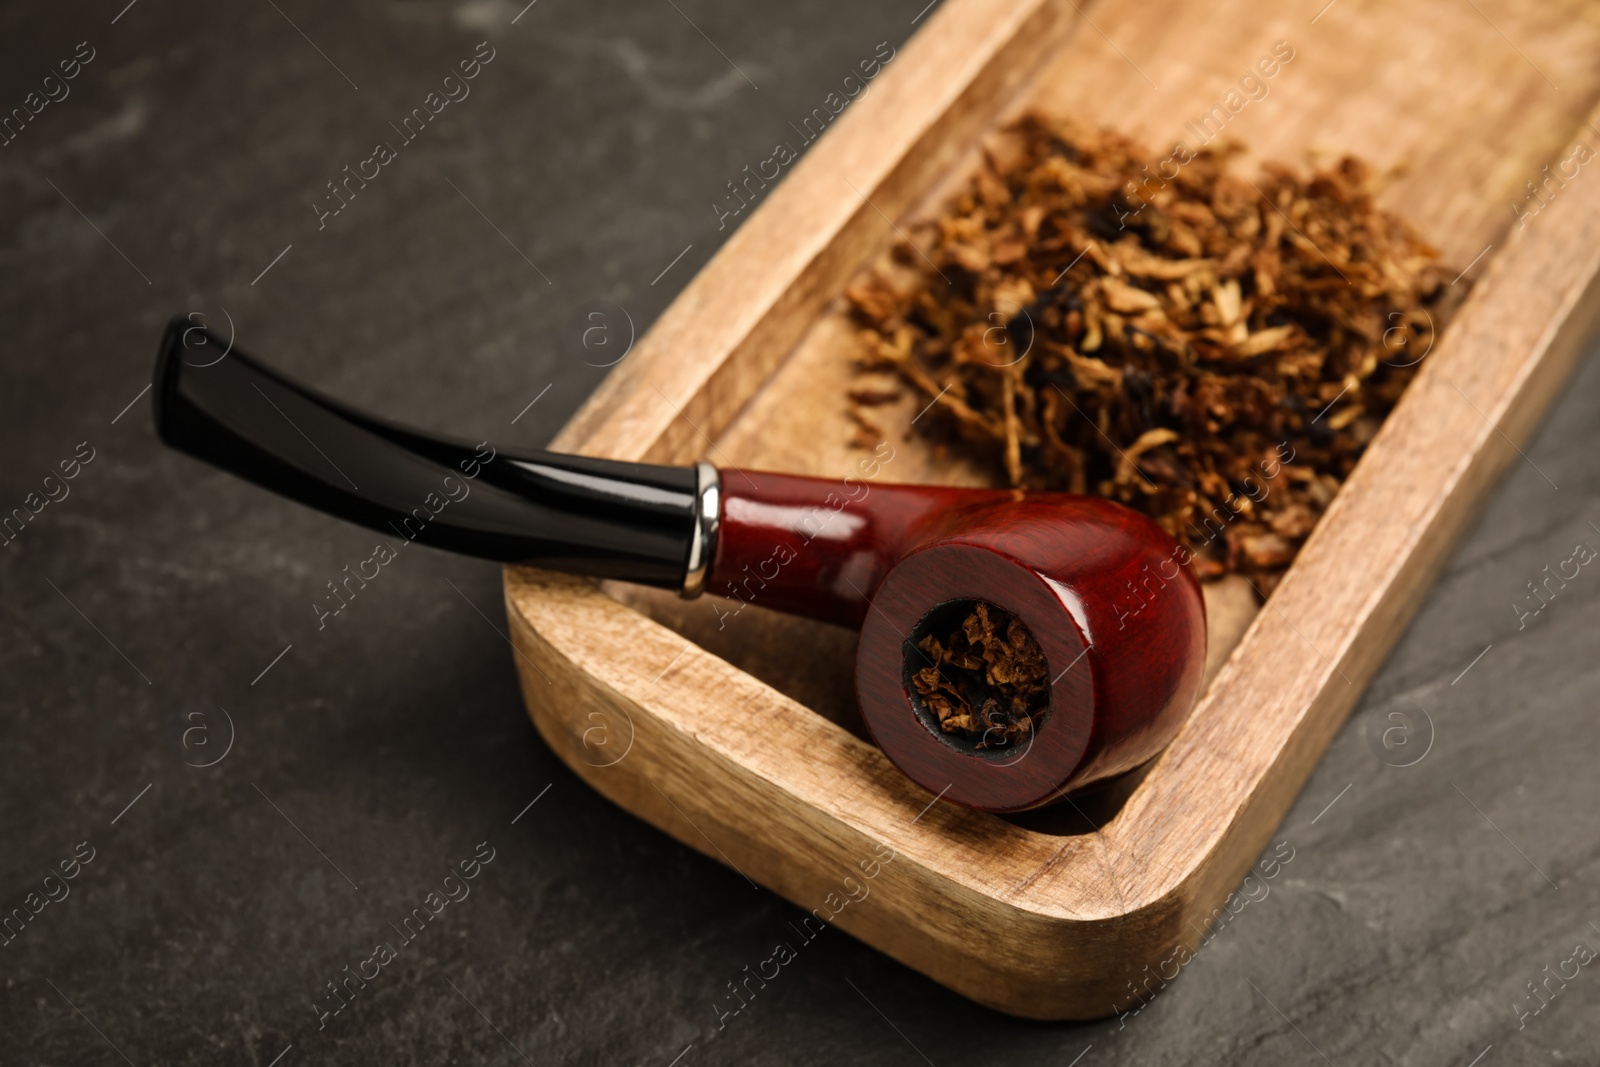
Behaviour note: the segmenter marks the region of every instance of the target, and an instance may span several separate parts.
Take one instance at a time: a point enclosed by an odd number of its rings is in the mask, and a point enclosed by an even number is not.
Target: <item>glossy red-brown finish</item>
[[[904,551],[920,542],[919,533],[940,511],[978,497],[1009,499],[1009,492],[870,483],[866,478],[823,479],[756,471],[722,470],[722,502],[716,549],[706,589],[713,594],[842,625],[857,626],[864,620],[872,594]]]
[[[831,480],[726,469],[718,543],[708,587],[715,594],[863,629],[855,674],[862,715],[879,746],[913,780],[952,801],[988,810],[1015,811],[1051,803],[1072,789],[1135,767],[1158,753],[1175,732],[1198,692],[1205,647],[1204,601],[1180,548],[1150,520],[1114,503],[1089,497],[874,483],[867,477]],[[1021,750],[976,753],[952,741],[918,716],[904,675],[909,636],[928,611],[953,600],[984,599],[1020,618],[1039,641],[1053,674],[1048,715],[1031,744]]]

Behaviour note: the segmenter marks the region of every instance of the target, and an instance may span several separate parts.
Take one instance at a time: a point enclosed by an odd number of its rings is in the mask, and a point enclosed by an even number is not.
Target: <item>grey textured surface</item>
[[[309,604],[371,538],[160,449],[141,396],[163,320],[205,302],[225,308],[245,345],[336,394],[417,424],[510,443],[542,444],[604,374],[576,339],[597,307],[644,328],[720,241],[710,202],[881,41],[902,42],[921,1],[870,8],[831,0],[760,8],[714,0],[571,4],[476,0],[337,4],[96,2],[10,5],[0,17],[0,105],[10,109],[86,39],[96,58],[0,155],[0,293],[6,343],[0,399],[0,507],[13,508],[85,440],[96,456],[0,556],[0,908],[16,908],[85,840],[94,860],[0,952],[0,1062],[26,1064],[578,1063],[705,1064],[863,1063],[1420,1064],[1595,1063],[1600,979],[1585,968],[1536,1016],[1527,985],[1600,936],[1600,822],[1595,818],[1600,577],[1587,567],[1521,630],[1512,603],[1580,540],[1600,547],[1600,459],[1593,447],[1600,369],[1592,359],[1499,491],[1278,832],[1294,857],[1139,1016],[1087,1026],[1024,1024],[970,1005],[838,932],[828,932],[722,1028],[713,1007],[742,968],[768,956],[795,910],[595,797],[544,749],[523,713],[501,627],[496,568],[421,550],[403,557],[321,633]],[[310,204],[485,39],[497,50],[472,87],[322,230]],[[484,840],[495,859],[325,1028],[313,1004]]]

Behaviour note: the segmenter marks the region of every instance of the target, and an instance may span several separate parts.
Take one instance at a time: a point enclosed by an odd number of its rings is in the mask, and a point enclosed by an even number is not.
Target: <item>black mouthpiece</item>
[[[702,475],[694,468],[676,468],[465,443],[421,434],[349,408],[263,365],[188,319],[174,319],[165,332],[154,374],[154,410],[158,434],[164,443],[291,499],[382,533],[473,556],[682,590],[693,567],[704,567],[699,514]]]

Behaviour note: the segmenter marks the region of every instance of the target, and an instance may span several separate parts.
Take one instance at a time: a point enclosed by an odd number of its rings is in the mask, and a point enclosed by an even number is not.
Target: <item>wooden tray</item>
[[[837,299],[847,282],[971,171],[979,138],[1027,107],[1069,114],[1169,146],[1282,39],[1296,55],[1226,128],[1263,157],[1302,161],[1310,150],[1350,152],[1403,172],[1383,197],[1476,279],[1472,293],[1264,610],[1226,584],[1210,589],[1211,679],[1191,719],[1149,772],[1051,814],[1007,819],[952,807],[914,786],[853,730],[852,633],[748,608],[719,628],[717,607],[525,569],[506,570],[506,597],[529,710],[552,748],[601,793],[672,835],[962,994],[1003,1011],[1044,1019],[1097,1017],[1128,1005],[1151,971],[1201,940],[1210,916],[1256,860],[1314,764],[1398,635],[1493,479],[1511,463],[1542,479],[1516,449],[1572,366],[1596,316],[1593,283],[1600,265],[1600,173],[1582,172],[1519,224],[1525,186],[1589,132],[1600,76],[1594,6],[1567,2],[1473,9],[1449,2],[1297,4],[1293,16],[1241,2],[1173,7],[1018,0],[948,0],[735,233],[561,435],[556,446],[626,459],[737,465],[841,476],[855,467],[842,405],[854,343]],[[977,471],[939,467],[904,431],[915,411],[902,407],[884,480],[978,482]]]

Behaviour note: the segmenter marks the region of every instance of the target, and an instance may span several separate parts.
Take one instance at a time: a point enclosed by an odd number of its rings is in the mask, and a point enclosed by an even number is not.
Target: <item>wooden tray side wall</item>
[[[1103,847],[1097,838],[1061,839],[1035,834],[990,816],[939,806],[907,780],[873,747],[709,655],[574,578],[519,570],[508,581],[508,606],[518,650],[530,668],[522,671],[524,693],[542,736],[575,771],[604,795],[687,844],[917,969],[993,1008],[1050,1018],[1110,1011],[1101,962],[1108,957],[1145,960],[1178,938],[1179,909],[1165,901],[1137,916],[1096,914],[1097,893],[1083,895],[1081,916],[1072,914],[1070,892],[1035,901],[1027,891],[1027,872],[1083,862],[1104,870]],[[886,843],[895,855],[866,876]]]

